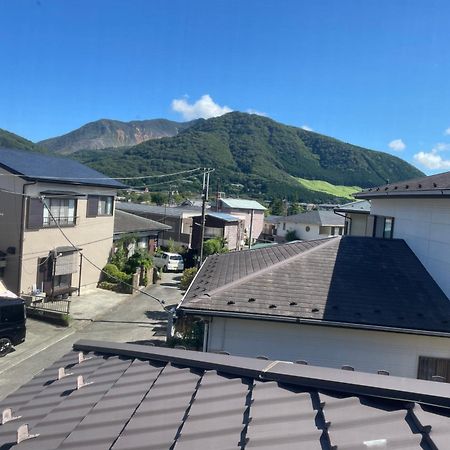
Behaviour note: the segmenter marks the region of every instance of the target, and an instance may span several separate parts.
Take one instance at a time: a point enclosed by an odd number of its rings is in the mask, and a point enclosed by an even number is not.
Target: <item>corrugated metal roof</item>
[[[120,210],[116,209],[115,213],[114,222],[114,234],[133,233],[133,232],[156,231],[170,230],[172,227],[168,225],[162,223]]]
[[[67,158],[32,152],[23,150],[0,148],[0,166],[16,174],[21,175],[29,179],[49,182],[66,183],[77,185],[87,185],[116,188],[123,188],[126,186],[118,181],[107,177],[107,176],[76,161]]]
[[[207,215],[213,217],[220,219],[227,222],[236,222],[240,220],[242,220],[237,217],[233,216],[229,214],[218,212],[207,212]]]
[[[450,301],[429,274],[405,242],[400,240],[345,236],[346,237],[297,242],[260,249],[211,256],[206,261],[178,307],[187,313],[191,311],[213,315],[217,313],[247,316],[251,315],[272,320],[302,320],[316,323],[351,324],[366,328],[373,326],[409,330],[450,333]]]
[[[0,425],[0,449],[50,450],[59,449],[128,449],[233,449],[256,448],[324,450],[337,448],[436,449],[447,449],[450,438],[450,410],[446,407],[450,393],[450,384],[346,371],[255,359],[136,345],[84,341],[74,345],[89,358],[79,363],[77,352],[72,351],[1,402],[0,408],[11,408],[16,419]],[[27,422],[31,435],[38,435],[17,445],[17,429]],[[75,378],[81,374],[86,385],[77,390]],[[64,367],[67,374],[63,379],[57,379],[58,367]]]
[[[255,200],[243,199],[225,198],[221,198],[222,205],[228,208],[238,209],[257,210],[266,210],[266,208]]]

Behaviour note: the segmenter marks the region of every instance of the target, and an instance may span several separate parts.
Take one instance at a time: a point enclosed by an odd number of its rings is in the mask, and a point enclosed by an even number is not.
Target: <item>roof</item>
[[[381,186],[366,189],[354,195],[357,198],[363,199],[366,198],[401,197],[450,197],[450,171],[444,173],[412,179],[404,181],[386,184]]]
[[[352,202],[342,205],[333,209],[335,210],[333,211],[347,213],[351,213],[370,214],[371,205],[369,201],[365,200],[358,200],[353,202]]]
[[[304,224],[324,226],[344,226],[346,220],[341,216],[336,214],[332,211],[328,210],[313,210],[309,211],[284,217],[282,221],[288,223],[299,223]]]
[[[129,202],[116,202],[116,210],[121,210],[135,214],[139,215],[142,214],[153,214],[163,216],[181,217],[185,215],[192,216],[196,215],[201,212],[201,208],[194,208],[196,207],[186,208],[165,206],[161,206],[142,204],[135,203]]]
[[[276,224],[281,222],[285,217],[286,216],[273,215],[269,215],[265,217],[264,218],[264,222],[272,224]]]
[[[211,256],[206,260],[178,308],[187,313],[205,315],[217,315],[349,327],[379,329],[394,331],[433,333],[450,337],[450,301],[428,273],[404,240],[346,236],[346,237],[297,242],[260,249]]]
[[[237,209],[260,210],[265,210],[267,209],[255,200],[244,199],[226,198],[221,198],[222,205],[228,208]]]
[[[220,212],[207,212],[206,214],[209,216],[214,217],[218,219],[222,220],[226,222],[239,222],[241,219],[232,215]]]
[[[91,450],[192,449],[271,448],[282,449],[303,448],[307,450],[345,448],[447,449],[450,436],[450,410],[441,405],[448,405],[450,384],[310,366],[290,363],[129,344],[119,344],[91,341],[78,341],[73,350],[1,402],[2,409],[11,408],[15,419],[0,426],[0,444],[2,448],[38,449],[42,450],[86,448]],[[16,432],[19,426],[28,423],[29,434],[37,436],[16,445]],[[67,375],[58,380],[58,367],[64,368]],[[83,376],[84,386],[77,389],[76,379]]]
[[[75,185],[87,185],[103,187],[122,188],[126,186],[111,178],[76,161],[67,158],[22,150],[14,149],[0,148],[0,166],[15,174],[20,175],[29,180],[33,180],[57,183],[63,183]]]
[[[168,225],[160,223],[156,221],[138,216],[127,212],[116,209],[115,213],[114,222],[114,234],[121,234],[139,232],[144,232],[170,230],[172,227]]]

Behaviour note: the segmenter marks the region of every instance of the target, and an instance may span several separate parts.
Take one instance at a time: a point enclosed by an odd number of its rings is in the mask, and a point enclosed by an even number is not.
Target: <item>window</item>
[[[390,217],[379,216],[375,216],[375,220],[373,237],[392,239],[393,237],[394,222],[394,218]]]
[[[310,231],[310,226],[307,225],[305,228],[305,231],[308,232]]]
[[[419,356],[418,369],[418,374],[417,378],[427,380],[433,380],[433,377],[439,377],[439,381],[445,381],[450,384],[450,359],[430,357],[423,356]]]
[[[283,230],[286,230],[286,224],[287,223],[283,222]]]
[[[88,195],[86,217],[109,216],[113,215],[113,202],[114,198],[112,196],[108,196]]]
[[[44,201],[45,205],[43,209],[43,227],[68,226],[75,225],[76,219],[76,199],[45,198]]]

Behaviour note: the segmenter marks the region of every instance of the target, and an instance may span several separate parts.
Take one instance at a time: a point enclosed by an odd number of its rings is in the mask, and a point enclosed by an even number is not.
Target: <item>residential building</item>
[[[391,184],[365,190],[355,195],[358,199],[371,200],[371,214],[369,218],[369,234],[378,237],[404,239],[448,297],[450,297],[450,172],[439,174]]]
[[[314,210],[288,216],[281,217],[276,224],[276,239],[279,243],[284,241],[288,233],[295,233],[295,239],[304,240],[313,240],[338,235],[342,235],[344,232],[345,219],[341,216],[336,214],[330,210]]]
[[[372,230],[369,230],[369,223],[368,218],[370,214],[370,202],[365,200],[359,200],[352,202],[334,208],[334,212],[339,215],[342,215],[345,219],[345,229],[344,234],[354,236],[372,236]]]
[[[259,238],[261,240],[264,242],[273,242],[276,240],[277,232],[277,227],[280,222],[286,217],[284,216],[273,215],[269,215],[264,217],[263,230]]]
[[[260,249],[211,256],[205,262],[177,308],[177,316],[201,317],[205,323],[204,351],[224,351],[241,356],[265,356],[271,359],[295,361],[304,360],[313,365],[338,368],[348,365],[359,371],[375,373],[383,369],[396,376],[422,378],[429,375],[427,367],[432,364],[434,372],[450,381],[450,302],[405,242],[399,239],[388,240],[363,237],[344,236],[318,240],[288,243]]]
[[[78,341],[73,350],[2,401],[3,408],[10,410],[12,418],[1,425],[0,446],[10,448],[43,449],[50,450],[72,448],[128,450],[148,448],[161,449],[217,449],[270,448],[284,450],[299,448],[310,450],[353,449],[447,449],[450,436],[450,419],[447,406],[450,390],[449,384],[332,369],[267,360],[244,358],[174,349],[93,341]]]
[[[167,245],[171,239],[176,244],[187,248],[191,248],[192,230],[193,224],[192,217],[201,214],[201,208],[191,207],[181,207],[161,206],[142,204],[127,202],[116,202],[117,209],[146,218],[151,219],[170,226],[170,230],[164,230],[159,237],[159,241],[161,245]]]
[[[245,225],[244,234],[245,232],[245,238],[249,239],[251,236],[252,243],[258,239],[263,230],[264,218],[264,212],[266,208],[255,200],[228,198],[219,198],[217,201],[218,211],[226,213],[239,218],[243,220]]]
[[[207,212],[205,216],[205,221],[204,240],[219,237],[224,239],[228,250],[241,250],[244,245],[244,220],[226,213],[214,212]],[[198,215],[193,217],[192,241],[191,245],[193,249],[200,249],[201,239],[202,216]]]
[[[114,200],[117,189],[123,188],[122,184],[73,160],[20,150],[0,149],[0,250],[7,254],[3,277],[8,288],[18,294],[27,294],[40,290],[51,296],[66,295],[87,286],[95,287],[99,279],[101,269],[107,262],[112,246],[114,222]]]
[[[158,237],[161,232],[170,230],[172,228],[168,225],[164,224],[129,213],[116,209],[114,221],[114,233],[113,240],[115,245],[121,241],[133,238],[132,241],[127,243],[130,256],[133,254],[136,249],[143,249],[153,253],[158,246]]]

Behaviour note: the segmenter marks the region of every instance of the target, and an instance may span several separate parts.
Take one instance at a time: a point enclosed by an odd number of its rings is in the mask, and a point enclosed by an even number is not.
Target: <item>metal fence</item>
[[[60,313],[65,314],[69,314],[70,310],[70,299],[65,299],[51,300],[44,298],[40,299],[31,299],[31,301],[27,301],[27,309],[34,311],[47,311]]]

